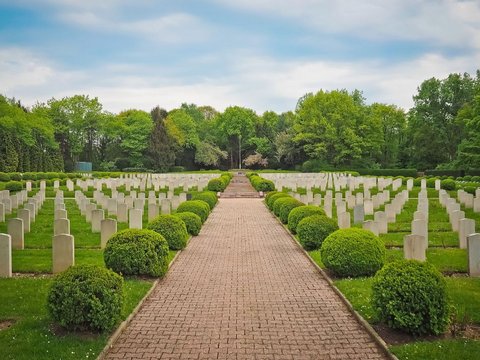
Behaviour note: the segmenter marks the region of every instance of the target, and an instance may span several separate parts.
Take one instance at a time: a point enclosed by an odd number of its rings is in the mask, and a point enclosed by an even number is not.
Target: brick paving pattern
[[[356,320],[325,280],[291,240],[285,230],[278,224],[259,199],[221,199],[202,229],[201,234],[192,240],[148,299],[106,355],[108,359],[338,359],[387,359],[385,355],[366,331]]]

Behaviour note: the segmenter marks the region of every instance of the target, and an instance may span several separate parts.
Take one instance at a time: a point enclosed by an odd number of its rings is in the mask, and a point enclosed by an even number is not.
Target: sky
[[[148,111],[158,105],[168,110],[179,107],[183,102],[214,106],[219,112],[232,105],[248,107],[260,114],[268,110],[279,112],[294,110],[298,99],[308,92],[361,89],[368,103],[377,102],[394,104],[407,110],[413,105],[412,98],[421,82],[432,77],[444,78],[451,73],[474,73],[480,66],[480,0],[205,0],[0,0],[0,93],[21,100],[24,105],[31,106],[38,102],[81,94],[98,97],[106,110],[116,113],[133,108]]]

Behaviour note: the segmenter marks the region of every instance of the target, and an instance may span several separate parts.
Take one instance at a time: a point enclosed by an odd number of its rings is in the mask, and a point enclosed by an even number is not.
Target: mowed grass
[[[35,359],[94,359],[104,347],[111,333],[96,334],[88,333],[63,332],[54,327],[47,313],[46,306],[47,293],[52,280],[51,278],[11,278],[9,279],[0,279],[0,322],[6,320],[13,320],[14,324],[9,328],[0,331],[0,359],[26,360]],[[124,319],[130,314],[152,285],[153,280],[137,280],[127,279],[124,286],[125,300],[121,318]]]

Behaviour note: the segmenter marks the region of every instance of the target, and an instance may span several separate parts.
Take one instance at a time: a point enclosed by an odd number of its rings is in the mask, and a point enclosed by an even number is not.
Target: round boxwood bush
[[[270,180],[261,177],[257,175],[252,175],[251,177],[250,175],[250,180],[253,187],[258,191],[271,191],[275,190],[275,186],[273,182]]]
[[[209,191],[218,192],[223,192],[226,186],[225,182],[220,178],[212,178],[208,183],[207,187]]]
[[[296,199],[288,195],[289,196],[281,197],[279,198],[274,201],[273,206],[273,210],[274,214],[278,217],[280,216],[280,210],[283,205],[283,204],[288,203],[291,199],[296,200]],[[287,220],[288,222],[288,217]]]
[[[93,265],[81,265],[72,267],[57,275],[53,280],[47,296],[47,309],[52,318],[62,326],[70,330],[82,330],[105,331],[112,329],[120,318],[124,298],[123,289],[123,277],[105,268]]]
[[[441,188],[445,190],[455,190],[456,188],[456,184],[454,180],[450,179],[446,179],[441,181]]]
[[[381,320],[385,321],[390,327],[416,335],[433,334],[437,335],[443,333],[448,325],[449,315],[449,308],[446,291],[446,283],[441,273],[432,264],[411,260],[399,260],[388,264],[374,276],[372,288],[372,303]]]
[[[472,186],[466,186],[464,189],[464,191],[470,194],[475,195],[476,191],[476,187]]]
[[[10,175],[8,173],[0,172],[0,182],[7,182],[11,180]]]
[[[180,250],[185,248],[189,236],[187,231],[186,226],[183,220],[173,215],[159,215],[152,220],[147,226],[147,229],[152,230],[158,233],[163,236],[166,240],[170,249],[173,250]]]
[[[23,184],[19,181],[10,181],[5,184],[5,190],[8,190],[13,192],[17,192],[22,190],[23,188]]]
[[[426,183],[426,187],[429,188],[434,188],[435,186],[435,182],[437,178],[430,178],[428,179],[427,179]]]
[[[351,228],[347,229],[341,229],[336,231],[331,234],[323,241],[320,252],[322,261],[327,268],[331,270],[337,275],[343,277],[348,277],[369,276],[374,274],[384,265],[386,252],[384,243],[376,236],[371,231],[357,228]]]
[[[273,211],[273,208],[274,204],[278,199],[286,197],[292,197],[286,193],[280,192],[269,197],[267,201],[267,205],[270,210]]]
[[[323,242],[327,237],[338,229],[337,222],[324,215],[315,214],[304,218],[298,223],[297,230],[299,241],[303,248],[308,251],[313,250],[320,248]]]
[[[268,203],[268,200],[274,195],[279,193],[281,192],[275,191],[271,191],[267,193],[264,197],[265,204],[266,203]]]
[[[413,182],[413,185],[416,187],[420,187],[421,185],[421,180],[424,178],[415,178]]]
[[[296,229],[298,225],[301,220],[312,215],[325,215],[325,211],[321,208],[317,206],[309,205],[301,206],[295,208],[289,213],[288,218],[288,227],[290,231],[294,234],[296,234]]]
[[[148,275],[158,277],[164,276],[168,269],[168,262],[169,248],[166,239],[161,235],[154,231],[145,229],[140,230],[136,229],[127,229],[116,233],[108,240],[104,252],[104,260],[107,267],[118,273],[126,275]]]
[[[190,200],[184,202],[179,205],[177,209],[177,213],[184,212],[192,212],[196,214],[201,218],[203,224],[205,222],[208,217],[210,210],[209,204],[202,200]]]
[[[216,193],[212,191],[205,191],[195,194],[192,198],[192,200],[200,200],[205,201],[209,206],[211,211],[215,207],[218,201]]]
[[[188,233],[195,236],[199,234],[200,231],[202,226],[202,222],[200,217],[196,214],[191,212],[181,212],[173,215],[181,219],[185,224]]]
[[[476,182],[480,182],[480,176],[472,176],[471,181]]]
[[[294,198],[283,198],[285,199],[280,206],[279,213],[278,217],[284,225],[288,223],[288,217],[291,211],[295,208],[302,206],[306,205],[305,204],[298,200]]]
[[[21,181],[22,179],[22,174],[17,172],[12,173],[8,174],[10,175],[10,179],[14,181]]]

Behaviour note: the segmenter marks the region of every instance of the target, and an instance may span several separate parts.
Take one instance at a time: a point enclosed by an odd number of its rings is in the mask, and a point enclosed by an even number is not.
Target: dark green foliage
[[[371,276],[383,266],[386,252],[384,243],[370,231],[357,228],[351,228],[349,229],[341,229],[334,232],[325,239],[321,247],[321,255],[322,261],[328,269],[332,270],[337,276],[346,277]]]
[[[208,217],[210,210],[209,204],[202,200],[190,200],[184,202],[179,205],[177,209],[177,213],[184,212],[192,212],[196,214],[201,218],[203,224],[205,222]]]
[[[426,180],[426,184],[427,188],[434,188],[435,186],[435,182],[436,178],[430,178]]]
[[[23,188],[23,184],[19,181],[10,181],[5,184],[5,189],[13,192],[17,192],[22,190]]]
[[[207,187],[209,191],[218,192],[222,192],[225,190],[226,186],[226,185],[222,178],[213,178],[208,182],[208,186]]]
[[[285,197],[289,197],[291,196],[287,194],[282,192],[278,192],[270,196],[267,201],[267,205],[270,210],[273,211],[273,207],[276,200]]]
[[[288,196],[279,197],[275,199],[275,196],[270,199],[271,201],[273,198],[273,207],[272,209],[275,216],[279,217],[280,215],[280,210],[281,206],[285,203],[285,201],[292,199],[297,200],[292,197],[293,196],[287,195]]]
[[[380,318],[393,328],[417,335],[431,334],[438,335],[445,331],[449,320],[449,308],[446,291],[446,283],[442,275],[433,265],[412,260],[399,260],[388,264],[375,275],[372,287],[372,303]]]
[[[417,169],[354,169],[361,175],[383,176],[393,176],[416,177],[417,175]]]
[[[466,170],[466,174],[473,176],[479,177],[480,175],[480,169],[468,169],[470,170]]]
[[[332,233],[339,229],[336,221],[324,215],[316,215],[312,215],[304,218],[298,223],[297,230],[299,241],[303,248],[308,251],[314,250],[320,248],[324,240]]]
[[[162,277],[168,271],[168,244],[165,238],[156,232],[151,230],[147,230],[127,229],[114,234],[108,241],[104,251],[104,260],[107,267],[118,273],[125,275],[147,275],[157,277]]]
[[[211,211],[215,207],[218,201],[216,193],[212,191],[205,191],[196,194],[192,196],[192,200],[202,200],[206,202],[209,206]]]
[[[170,250],[180,250],[186,247],[188,237],[188,233],[185,224],[183,220],[175,216],[171,215],[160,215],[155,218],[148,224],[147,228],[156,232],[163,236],[167,240]]]
[[[445,190],[455,190],[456,188],[456,184],[454,180],[450,179],[446,179],[441,181],[441,188]]]
[[[475,195],[476,191],[476,187],[470,186],[468,186],[464,188],[464,191],[470,194]]]
[[[22,179],[22,174],[17,172],[12,173],[8,174],[10,175],[10,179],[14,181],[21,181]]]
[[[270,191],[272,192],[268,192],[265,196],[264,199],[265,203],[269,204],[268,203],[268,200],[274,195],[280,193],[277,191]]]
[[[157,106],[150,113],[154,125],[149,140],[149,145],[147,151],[150,166],[156,171],[165,172],[173,166],[175,162],[175,145],[174,141],[168,133],[165,124],[165,120],[168,114],[167,111]],[[127,165],[123,167],[130,167]]]
[[[321,208],[317,206],[309,205],[300,206],[293,209],[290,213],[288,217],[288,227],[291,232],[295,235],[298,224],[301,220],[307,217],[314,215],[325,215],[325,211]]]
[[[0,182],[6,182],[11,180],[10,175],[8,173],[0,172]]]
[[[69,330],[82,330],[105,331],[112,329],[120,318],[124,298],[122,277],[110,270],[95,265],[83,265],[72,267],[56,276],[49,291],[47,301],[47,309],[52,318],[62,326]]]
[[[413,181],[413,185],[416,187],[420,187],[421,186],[421,182],[422,178],[415,178]]]
[[[464,176],[465,172],[464,170],[426,170],[425,173],[426,175],[441,176],[452,176],[455,178]]]
[[[202,224],[201,218],[196,214],[191,212],[180,212],[173,215],[181,219],[185,224],[188,233],[194,236],[197,236],[201,230]]]
[[[252,185],[257,191],[261,191],[265,192],[270,191],[274,191],[275,187],[273,182],[257,175],[253,175],[249,178]]]

